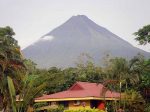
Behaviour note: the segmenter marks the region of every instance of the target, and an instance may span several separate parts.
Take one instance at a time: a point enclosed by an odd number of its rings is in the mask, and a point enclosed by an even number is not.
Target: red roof
[[[72,87],[65,91],[60,92],[48,95],[44,95],[41,97],[35,99],[37,100],[52,99],[70,98],[82,98],[89,97],[104,98],[105,95],[105,98],[118,98],[120,97],[120,93],[109,91],[111,90],[107,90],[105,94],[104,90],[105,92],[106,88],[101,84],[94,83],[84,82],[78,82],[76,83],[72,86]]]

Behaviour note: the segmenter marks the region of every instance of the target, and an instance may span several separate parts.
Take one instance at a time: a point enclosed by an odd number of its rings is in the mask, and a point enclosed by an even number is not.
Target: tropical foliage
[[[130,112],[134,110],[139,110],[145,106],[145,112],[149,111],[149,104],[150,102],[147,97],[143,94],[143,90],[150,87],[150,59],[146,59],[140,55],[135,56],[132,60],[128,60],[119,57],[115,58],[110,58],[108,55],[104,60],[104,66],[96,66],[93,61],[91,57],[85,61],[86,60],[79,60],[76,67],[72,67],[61,69],[56,67],[52,67],[48,69],[40,69],[36,68],[36,64],[30,60],[24,59],[20,51],[20,48],[17,42],[13,37],[14,33],[11,27],[6,27],[4,28],[0,28],[0,110],[18,112],[24,112],[28,111],[32,107],[38,108],[38,105],[33,103],[35,97],[40,96],[44,94],[48,94],[57,92],[62,91],[67,89],[71,86],[77,81],[83,81],[99,83],[103,83],[107,88],[124,93],[124,100],[122,99],[118,102],[118,106],[113,107],[111,106],[109,111],[116,111],[118,107],[123,107],[125,110]],[[101,112],[95,109],[91,109],[89,110],[78,110],[81,112]],[[65,112],[77,112],[72,110],[71,110]],[[131,108],[125,108],[129,106]],[[46,104],[40,104],[43,105],[48,105]],[[55,112],[60,111],[59,109]],[[144,40],[143,44],[146,41]],[[108,104],[109,105],[113,104]],[[51,111],[53,110],[48,110]]]
[[[150,43],[150,25],[148,25],[144,26],[144,27],[140,29],[136,32],[133,34],[136,36],[135,40],[136,38],[137,42],[138,40],[141,45],[146,45],[144,44]]]
[[[14,95],[15,93],[13,92],[10,96],[10,91],[9,91],[11,87],[15,89],[17,94],[19,92],[22,85],[20,84],[23,77],[26,73],[26,69],[23,63],[22,54],[21,56],[20,47],[18,45],[16,40],[12,37],[15,33],[13,31],[10,27],[6,27],[4,28],[0,28],[0,81],[0,95],[1,99],[0,101],[2,105],[0,106],[5,110],[10,111],[11,105],[13,105],[13,102],[10,102],[10,99],[15,96]],[[13,86],[12,84],[14,84],[14,87]]]
[[[63,112],[104,112],[106,111],[95,109],[81,109],[77,110],[66,110]]]
[[[13,110],[13,112],[19,112],[26,111],[32,102],[35,97],[47,84],[42,82],[44,79],[42,78],[41,83],[35,81],[41,79],[41,76],[37,76],[36,78],[29,79],[29,75],[27,75],[27,69],[30,68],[25,65],[27,65],[24,61],[22,55],[20,51],[20,47],[18,46],[17,42],[13,37],[14,33],[15,34],[11,28],[10,27],[6,27],[4,28],[0,28],[0,100],[0,107],[5,111],[9,112]],[[20,102],[16,102],[16,95],[18,96],[17,99]]]

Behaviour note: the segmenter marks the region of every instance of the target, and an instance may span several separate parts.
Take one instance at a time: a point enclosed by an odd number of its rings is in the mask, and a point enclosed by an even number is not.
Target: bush
[[[126,103],[125,107],[127,108],[123,109],[128,112],[143,112],[144,110],[145,101],[144,100],[140,93],[134,90],[128,90],[126,91],[125,100],[125,105]]]
[[[55,107],[50,107],[47,105],[45,105],[46,103],[38,103],[34,106],[36,107],[38,105],[38,108],[35,108],[34,111],[35,112],[64,112],[64,107],[63,106]],[[40,107],[39,105],[40,104]],[[43,105],[43,106],[42,107],[42,105]]]
[[[150,112],[150,103],[146,104],[146,106],[144,112]]]
[[[93,109],[81,109],[77,110],[66,110],[63,112],[105,112],[103,110]]]
[[[53,109],[48,109],[47,112],[64,112],[64,107],[62,106],[57,107],[59,108]]]
[[[35,103],[33,106],[34,109],[41,108],[39,107],[47,106],[49,104],[46,102],[41,102],[39,103]]]

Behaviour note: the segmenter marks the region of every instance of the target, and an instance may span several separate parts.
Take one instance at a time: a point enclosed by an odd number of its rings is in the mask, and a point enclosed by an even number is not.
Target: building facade
[[[107,102],[111,101],[115,101],[119,100],[120,96],[120,93],[114,92],[109,90],[101,84],[85,82],[76,82],[73,86],[68,89],[68,90],[60,92],[53,94],[48,95],[44,95],[35,99],[35,102],[48,102],[49,106],[52,107],[56,107],[60,105],[62,105],[66,108],[64,109],[72,109],[70,110],[85,108],[97,108],[103,110],[105,109],[105,104],[106,100]]]

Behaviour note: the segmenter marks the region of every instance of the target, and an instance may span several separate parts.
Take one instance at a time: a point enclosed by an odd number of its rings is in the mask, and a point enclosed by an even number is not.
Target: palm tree
[[[47,86],[47,81],[46,83],[47,77],[45,76],[39,76],[35,78],[31,79],[30,80],[30,76],[28,75],[26,75],[23,80],[22,88],[20,92],[17,96],[17,99],[13,97],[11,98],[12,102],[13,100],[15,105],[13,105],[14,110],[17,112],[23,112],[23,111],[25,112],[29,110],[31,105],[32,106],[33,106],[34,98],[38,96],[43,89]],[[15,89],[13,89],[13,87],[10,89],[12,94],[13,92],[14,94]],[[39,84],[38,80],[42,80],[42,84],[41,81]]]
[[[110,80],[108,79],[117,80],[122,83],[123,88],[122,88],[123,90],[127,88],[128,86],[132,87],[131,86],[138,84],[141,78],[141,74],[143,73],[141,73],[143,68],[141,62],[142,64],[142,60],[141,56],[137,56],[135,57],[129,61],[128,61],[123,58],[119,58],[111,59],[110,62],[109,67],[108,65],[105,69],[106,76],[105,80]]]
[[[143,67],[142,62],[143,64],[141,56],[136,56],[138,57],[134,57],[132,60],[128,61],[123,58],[117,58],[111,59],[109,64],[105,69],[106,78],[105,76],[104,78],[105,82],[107,82],[107,86],[111,87],[111,89],[115,89],[119,91],[121,94],[121,92],[125,92],[130,86],[130,88],[134,88],[135,90],[135,87],[138,87],[134,85],[139,84],[141,77],[141,73],[144,66]],[[111,83],[106,81],[108,80],[113,81],[117,81],[116,86],[113,85],[113,86],[110,85]],[[121,105],[121,96],[120,99],[119,108]],[[125,101],[124,104],[125,105]],[[125,106],[123,107],[125,108]]]

